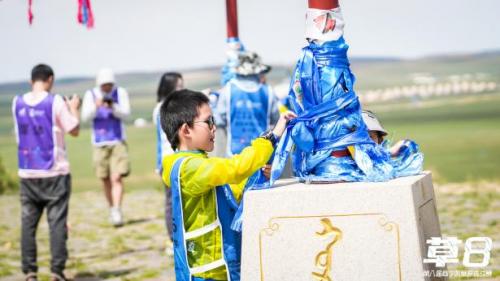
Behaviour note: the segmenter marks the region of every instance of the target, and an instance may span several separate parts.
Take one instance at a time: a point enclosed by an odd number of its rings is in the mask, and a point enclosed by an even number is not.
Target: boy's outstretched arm
[[[273,143],[269,140],[262,138],[258,138],[253,141],[251,145],[245,148],[241,153],[230,158],[194,158],[188,159],[182,171],[183,175],[183,191],[195,196],[206,192],[214,187],[226,184],[237,184],[242,182],[267,163],[274,150]],[[283,133],[289,120],[295,117],[295,114],[288,112],[281,116],[272,132],[278,139]]]

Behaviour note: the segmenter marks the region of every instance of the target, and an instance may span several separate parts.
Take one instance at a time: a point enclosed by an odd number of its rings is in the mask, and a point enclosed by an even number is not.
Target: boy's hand
[[[281,137],[284,132],[286,128],[287,123],[291,120],[297,117],[296,114],[291,111],[288,111],[280,115],[280,117],[273,130],[273,134],[277,137]]]
[[[263,174],[267,179],[268,180],[270,179],[272,166],[271,164],[266,164],[262,169]]]

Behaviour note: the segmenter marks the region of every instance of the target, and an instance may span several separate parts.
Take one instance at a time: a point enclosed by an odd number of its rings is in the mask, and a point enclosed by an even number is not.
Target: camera
[[[113,100],[112,96],[110,95],[104,95],[102,101],[103,99],[103,102],[108,104],[111,105],[112,105],[114,101]]]

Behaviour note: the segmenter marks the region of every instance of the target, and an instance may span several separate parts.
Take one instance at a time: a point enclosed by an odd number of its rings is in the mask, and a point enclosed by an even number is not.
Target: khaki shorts
[[[110,177],[110,175],[120,175],[124,178],[130,174],[130,165],[126,143],[122,142],[114,145],[96,146],[93,147],[93,162],[95,170],[97,177],[102,179]]]

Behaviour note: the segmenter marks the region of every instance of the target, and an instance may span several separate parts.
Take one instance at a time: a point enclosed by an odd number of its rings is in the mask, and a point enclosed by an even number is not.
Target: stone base
[[[416,176],[399,178],[388,182],[368,183],[305,184],[290,180],[278,182],[279,188],[247,192],[244,197],[242,261],[242,281],[307,280],[358,281],[445,280],[444,278],[427,277],[424,272],[434,270],[434,264],[424,264],[423,259],[427,257],[427,248],[426,239],[441,236],[432,182],[430,172]]]

